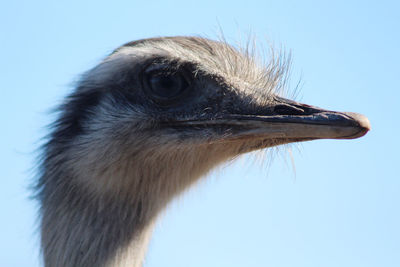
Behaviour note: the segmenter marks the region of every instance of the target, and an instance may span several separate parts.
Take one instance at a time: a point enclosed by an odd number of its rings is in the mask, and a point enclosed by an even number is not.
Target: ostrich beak
[[[250,136],[254,137],[259,136],[263,138],[297,140],[295,141],[318,139],[354,139],[364,136],[370,129],[370,124],[368,118],[361,114],[349,112],[341,112],[325,110],[320,108],[278,97],[275,97],[274,106],[267,112],[259,112],[259,114],[247,115],[229,115],[228,121],[236,120],[236,125],[240,125],[246,130],[237,132],[240,137]]]
[[[223,139],[256,139],[287,140],[283,143],[303,141],[318,139],[353,139],[361,137],[367,133],[370,129],[370,124],[368,118],[363,115],[356,113],[331,111],[293,101],[279,97],[275,97],[272,105],[251,114],[226,114],[212,119],[179,121],[180,125],[200,127],[221,127],[230,129],[230,134]]]

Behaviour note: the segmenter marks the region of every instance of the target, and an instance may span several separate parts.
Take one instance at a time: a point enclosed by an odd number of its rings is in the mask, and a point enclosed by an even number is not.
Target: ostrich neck
[[[187,188],[214,167],[228,158],[234,153],[224,146],[220,148],[221,153],[207,153],[207,149],[200,150],[195,153],[190,149],[184,152],[175,150],[166,157],[138,157],[120,161],[106,170],[98,168],[105,165],[104,160],[77,160],[72,165],[65,160],[60,164],[52,163],[58,168],[45,172],[42,178],[43,188],[41,193],[42,209],[42,221],[41,225],[43,254],[46,267],[90,267],[94,266],[105,267],[137,267],[141,266],[154,224],[160,211],[165,208],[172,198]],[[83,174],[80,170],[91,170]],[[168,166],[180,166],[172,169]],[[110,159],[117,158],[110,155]],[[177,159],[182,161],[177,163]]]
[[[106,265],[108,267],[141,267],[145,257],[149,241],[150,241],[153,229],[155,224],[155,220],[151,220],[153,221],[148,222],[145,226],[139,233],[135,234],[133,238],[126,247],[120,248],[116,253]]]
[[[135,199],[123,197],[119,195],[111,196],[96,196],[75,185],[65,183],[60,187],[51,190],[49,185],[45,190],[49,192],[44,198],[42,208],[42,222],[41,226],[42,236],[42,244],[45,267],[74,267],[78,266],[87,267],[95,266],[104,267],[138,267],[142,265],[146,250],[159,209],[155,209],[155,205],[150,199],[140,198]]]

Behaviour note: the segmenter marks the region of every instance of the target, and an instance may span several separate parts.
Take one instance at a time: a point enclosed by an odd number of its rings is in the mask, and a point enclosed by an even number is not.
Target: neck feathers
[[[73,161],[66,156],[58,159],[57,164],[49,164],[56,167],[52,169],[46,169],[41,179],[41,190],[39,195],[42,206],[41,210],[42,220],[41,226],[42,236],[42,247],[46,266],[68,267],[79,266],[85,267],[96,266],[140,266],[158,213],[162,210],[173,197],[195,182],[200,177],[217,164],[226,159],[226,156],[215,158],[208,153],[195,153],[191,150],[170,150],[164,158],[160,155],[156,156],[143,153],[138,156],[125,157],[119,156],[117,161],[111,162],[104,159],[91,160],[90,155]],[[113,155],[107,154],[107,159],[116,159]],[[174,160],[178,160],[182,163],[178,165]],[[77,171],[86,169],[85,173]],[[119,155],[124,154],[119,150]]]
[[[42,245],[44,252],[45,266],[60,266],[65,267],[80,266],[84,267],[95,266],[104,266],[121,251],[135,240],[134,253],[137,257],[141,257],[145,254],[141,252],[148,241],[149,226],[155,218],[145,218],[144,213],[146,202],[141,200],[133,201],[116,197],[103,197],[94,196],[75,187],[71,186],[59,192],[53,192],[52,196],[43,203],[42,212]],[[140,266],[141,258],[136,258],[136,266]]]

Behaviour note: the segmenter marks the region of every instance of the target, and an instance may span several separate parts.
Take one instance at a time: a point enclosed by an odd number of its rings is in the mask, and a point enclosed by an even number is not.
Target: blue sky
[[[272,154],[272,164],[248,155],[214,172],[204,181],[173,203],[158,224],[145,262],[145,267],[162,266],[264,266],[345,267],[400,266],[400,176],[398,172],[400,142],[397,137],[400,132],[398,110],[400,95],[400,33],[399,1],[244,1],[240,2],[220,1],[154,1],[4,1],[0,3],[0,43],[2,58],[0,65],[1,119],[0,158],[3,172],[0,182],[0,209],[3,215],[0,221],[0,266],[40,266],[35,203],[29,199],[28,185],[33,181],[36,150],[47,131],[45,127],[54,117],[48,113],[72,89],[70,85],[81,73],[90,68],[116,47],[130,40],[163,35],[202,35],[215,39],[221,27],[229,43],[234,42],[251,32],[265,45],[267,40],[290,51],[293,57],[293,86],[302,78],[297,100],[329,109],[359,112],[369,116],[373,129],[363,138],[349,141],[327,140],[306,143],[292,147],[291,154],[286,148]]]

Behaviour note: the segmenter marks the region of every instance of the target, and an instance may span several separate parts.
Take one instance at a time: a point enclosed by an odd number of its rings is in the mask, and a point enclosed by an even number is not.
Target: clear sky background
[[[265,160],[254,162],[254,157],[247,156],[212,173],[209,178],[172,204],[158,224],[146,260],[145,267],[167,266],[182,267],[210,266],[337,267],[400,267],[400,179],[399,170],[400,40],[400,1],[288,1],[155,1],[15,1],[0,2],[0,115],[1,119],[0,144],[1,177],[0,182],[0,267],[40,266],[35,203],[29,199],[28,185],[33,181],[36,150],[53,116],[48,113],[71,89],[70,84],[83,72],[93,66],[116,47],[128,41],[148,37],[170,35],[199,35],[216,38],[221,26],[228,41],[234,43],[251,31],[264,44],[268,40],[291,51],[293,56],[293,88],[301,77],[297,100],[330,109],[363,113],[369,117],[373,129],[364,138],[348,141],[328,140],[305,143],[292,147],[294,168],[288,150],[282,149],[275,153],[270,168]]]

